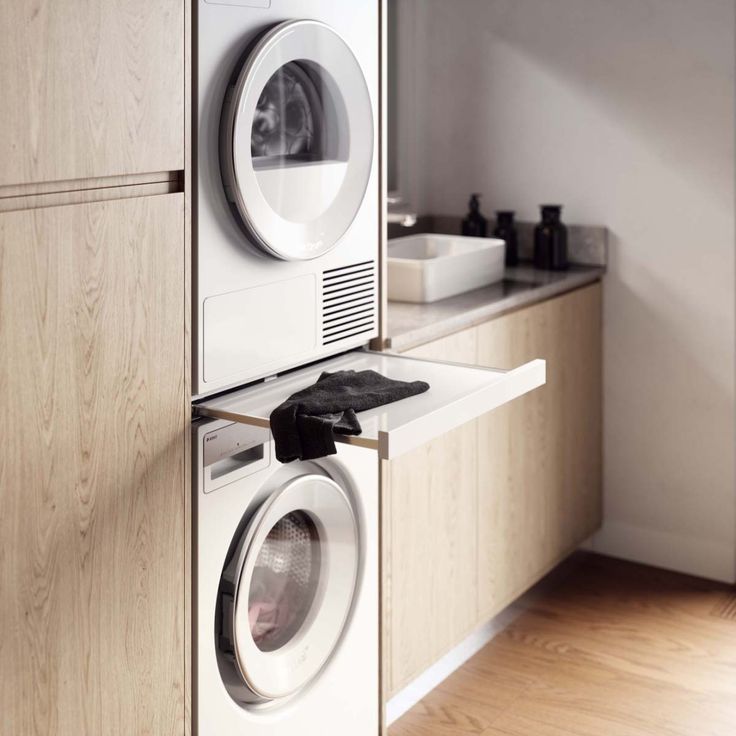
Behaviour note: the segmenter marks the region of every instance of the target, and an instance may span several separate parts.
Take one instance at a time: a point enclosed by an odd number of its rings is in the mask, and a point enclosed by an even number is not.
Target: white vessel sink
[[[439,300],[502,280],[504,276],[505,245],[503,240],[496,239],[432,234],[419,234],[390,240],[388,244],[388,299],[394,301],[425,303]]]

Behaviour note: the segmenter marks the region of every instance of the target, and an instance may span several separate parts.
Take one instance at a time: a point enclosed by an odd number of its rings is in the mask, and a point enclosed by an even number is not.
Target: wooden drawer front
[[[521,397],[478,420],[478,556],[479,620],[484,620],[500,611],[599,527],[601,514],[601,284],[596,284],[480,325],[478,329],[478,363],[502,367],[525,360],[525,356],[543,357],[547,363],[547,383],[542,389]]]
[[[462,639],[474,627],[477,602],[476,577],[476,422],[471,422],[387,464],[384,492],[384,551],[385,611],[384,666],[387,694],[398,691]],[[416,349],[406,354],[417,358],[475,363],[476,343],[475,329],[471,329]]]
[[[34,0],[4,0],[0,7],[0,25],[4,30],[0,51],[2,101],[0,115],[0,186],[184,169],[184,0],[128,0],[114,4],[105,0]]]
[[[0,447],[1,510],[0,515],[0,619],[4,633],[0,665],[2,732],[9,734],[183,734],[185,719],[185,498],[188,480],[186,442],[188,411],[185,328],[184,195],[175,194],[0,214],[0,398],[5,429]]]

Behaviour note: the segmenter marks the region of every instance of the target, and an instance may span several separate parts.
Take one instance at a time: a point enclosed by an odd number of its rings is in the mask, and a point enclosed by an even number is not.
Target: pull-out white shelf
[[[337,441],[377,450],[382,459],[392,459],[496,408],[544,384],[546,364],[544,360],[536,359],[509,371],[418,359],[386,353],[359,350],[317,363],[271,380],[214,398],[204,399],[194,407],[199,415],[229,420],[253,426],[268,427],[270,412],[294,393],[315,383],[321,373],[343,370],[373,370],[389,378],[405,381],[424,380],[431,386],[428,392],[357,414],[363,433],[357,436],[335,435]]]

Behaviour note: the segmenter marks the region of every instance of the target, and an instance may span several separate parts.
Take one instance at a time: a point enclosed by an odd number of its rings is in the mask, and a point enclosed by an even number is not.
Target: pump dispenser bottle
[[[480,212],[480,205],[479,200],[480,194],[474,192],[469,201],[469,212],[462,222],[462,235],[476,237],[486,237],[487,225],[487,220]]]

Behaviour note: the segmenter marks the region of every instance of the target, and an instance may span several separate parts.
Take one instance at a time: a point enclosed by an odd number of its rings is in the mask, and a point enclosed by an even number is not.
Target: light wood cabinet
[[[547,359],[547,385],[506,405],[478,420],[478,560],[479,620],[486,620],[502,609],[590,535],[599,526],[601,513],[601,284],[595,284],[482,324],[478,328],[478,364],[508,369],[538,356]]]
[[[412,356],[510,369],[539,357],[547,360],[547,384],[391,464],[383,470],[388,480],[384,489],[384,668],[387,696],[396,693],[479,625],[492,617],[537,581],[601,524],[601,286],[597,283],[498,318],[408,352]]]
[[[4,425],[0,454],[2,505],[0,509],[0,683],[0,730],[8,736],[106,734],[184,734],[186,726],[186,518],[188,478],[187,426],[188,422],[186,259],[183,194],[168,195],[0,213],[0,400]]]
[[[4,29],[0,52],[2,101],[0,112],[0,186],[171,171],[184,169],[185,0],[128,0],[116,4],[107,0],[4,0],[0,5],[0,28]]]
[[[476,566],[476,531],[477,503],[475,463],[476,453],[475,422],[470,422],[385,465],[383,486],[384,510],[384,663],[385,690],[389,693],[398,690],[450,648],[474,627],[477,602]],[[411,351],[409,356],[473,364],[477,350],[475,330],[467,330]]]

